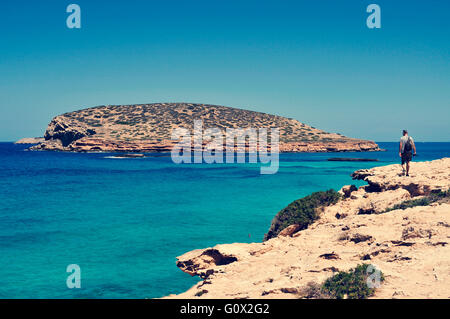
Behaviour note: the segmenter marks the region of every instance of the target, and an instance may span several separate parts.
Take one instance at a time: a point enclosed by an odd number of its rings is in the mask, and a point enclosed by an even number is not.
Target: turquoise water
[[[332,154],[281,154],[279,172],[274,175],[260,175],[258,166],[246,164],[209,165],[205,164],[175,165],[168,156],[152,156],[142,159],[111,159],[105,154],[86,154],[24,151],[26,146],[0,142],[0,279],[0,298],[151,298],[184,291],[198,281],[178,269],[175,264],[175,257],[191,250],[223,243],[260,241],[267,230],[274,215],[291,202],[314,191],[332,188],[339,189],[342,185],[354,183],[349,176],[354,170],[398,162],[397,143],[379,143],[388,152]],[[450,156],[450,143],[417,143],[419,155],[416,160],[427,160]],[[66,266],[77,263],[81,268],[81,289],[68,289],[66,285]],[[378,158],[381,162],[326,162],[327,158],[338,156]]]

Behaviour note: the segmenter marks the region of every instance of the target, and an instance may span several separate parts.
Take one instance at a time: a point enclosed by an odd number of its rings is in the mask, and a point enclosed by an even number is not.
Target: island
[[[188,103],[154,103],[152,104],[118,105],[99,106],[84,109],[59,115],[52,119],[45,132],[43,141],[36,145],[31,147],[31,150],[41,150],[83,152],[169,152],[177,141],[171,139],[172,131],[177,128],[193,129],[194,120],[202,120],[204,128],[219,128],[223,133],[228,128],[280,128],[280,152],[351,152],[380,151],[378,145],[372,141],[346,137],[340,134],[326,132],[290,118],[236,108],[215,105]]]
[[[377,162],[378,160],[379,159],[361,158],[329,158],[328,161],[332,161],[347,162]]]

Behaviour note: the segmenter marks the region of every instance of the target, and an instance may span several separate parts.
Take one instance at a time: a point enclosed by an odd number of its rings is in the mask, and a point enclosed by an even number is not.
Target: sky
[[[0,141],[13,141],[23,137],[42,136],[47,125],[54,116],[67,112],[99,105],[168,102],[186,102],[225,105],[290,117],[323,130],[376,141],[397,141],[405,127],[417,141],[450,141],[450,1],[444,0],[340,0],[290,1],[238,0],[178,0],[164,1],[142,0],[112,1],[90,0],[41,0],[37,1],[1,0],[0,5]],[[81,7],[81,29],[68,29],[66,7],[73,2]],[[366,7],[373,2],[381,7],[381,29],[368,29]]]

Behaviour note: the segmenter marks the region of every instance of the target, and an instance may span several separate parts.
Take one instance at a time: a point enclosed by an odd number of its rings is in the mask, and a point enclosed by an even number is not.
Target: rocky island
[[[374,264],[383,274],[383,283],[374,291],[368,291],[367,296],[374,298],[450,298],[450,157],[428,162],[412,163],[410,177],[401,176],[401,168],[399,164],[360,170],[353,173],[352,178],[368,182],[365,187],[345,186],[338,192],[332,191],[316,193],[294,202],[277,214],[263,242],[226,244],[192,251],[177,258],[177,266],[186,273],[201,277],[203,280],[184,293],[166,298],[325,298],[337,296],[328,294],[336,277],[341,282],[334,286],[344,290],[342,280],[349,277],[350,271],[365,269],[361,265]],[[345,292],[339,291],[341,297],[348,297]],[[315,207],[312,214],[310,207]]]
[[[194,120],[202,119],[205,127],[218,127],[224,132],[226,128],[280,128],[280,152],[335,152],[358,151],[380,151],[378,145],[372,141],[350,138],[334,133],[328,133],[302,123],[296,120],[274,115],[235,108],[213,105],[186,103],[155,103],[156,104],[120,105],[98,106],[60,115],[53,118],[46,130],[43,141],[30,148],[34,150],[44,150],[86,152],[166,152],[171,150],[176,141],[171,140],[171,134],[173,129],[180,127],[192,130]]]

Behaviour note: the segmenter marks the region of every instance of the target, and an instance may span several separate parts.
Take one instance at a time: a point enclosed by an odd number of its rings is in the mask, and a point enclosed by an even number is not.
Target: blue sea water
[[[169,156],[152,156],[142,159],[108,159],[111,154],[93,153],[89,154],[23,151],[29,146],[0,142],[0,298],[153,298],[184,291],[192,286],[199,279],[183,273],[176,267],[175,257],[191,250],[223,243],[260,241],[267,230],[274,215],[292,201],[316,191],[333,188],[337,190],[343,185],[353,183],[350,176],[354,170],[398,162],[397,143],[379,143],[387,152],[324,154],[281,154],[279,172],[273,175],[260,175],[259,166],[247,164],[173,164]],[[430,160],[450,156],[450,143],[416,143],[419,155],[415,160]],[[78,264],[81,268],[81,289],[68,289],[66,267],[70,264]],[[380,162],[327,162],[326,158],[338,156],[351,157],[378,158]]]

